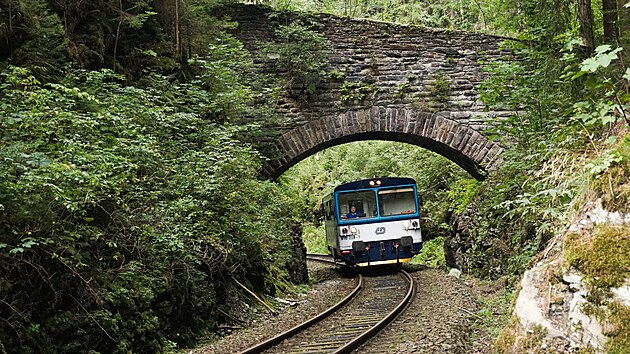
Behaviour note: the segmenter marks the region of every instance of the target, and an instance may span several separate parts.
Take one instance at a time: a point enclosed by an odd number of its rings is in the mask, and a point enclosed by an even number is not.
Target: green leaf
[[[144,50],[143,53],[144,54],[148,56],[155,57],[157,57],[158,56],[156,52],[150,49],[146,50]]]
[[[610,45],[606,44],[605,45],[601,45],[599,46],[595,49],[596,55],[598,55],[606,52],[610,50],[611,50],[612,47]]]
[[[624,78],[629,81],[630,81],[630,68],[627,68],[627,69],[624,75],[623,74],[623,78]]]
[[[611,51],[611,45],[603,45],[596,48],[596,53],[594,57],[588,58],[583,61],[580,66],[581,70],[586,72],[593,73],[597,71],[601,67],[605,68],[609,66],[612,61],[618,58],[617,53],[623,49],[621,48],[617,48]]]
[[[571,76],[571,79],[576,79],[586,74],[588,72],[584,71],[579,71],[577,72]]]
[[[599,65],[595,58],[587,58],[582,62],[581,67],[581,71],[593,73],[594,72],[599,68]]]
[[[617,49],[611,52],[606,54],[607,53],[602,54],[597,57],[597,63],[602,67],[608,67],[612,61],[618,58],[617,53],[620,49],[621,48],[617,48]]]
[[[11,254],[15,254],[24,252],[24,249],[20,247],[17,247],[12,249],[8,252]]]
[[[617,140],[617,136],[611,136],[606,139],[605,144],[606,144],[610,145],[615,143]]]

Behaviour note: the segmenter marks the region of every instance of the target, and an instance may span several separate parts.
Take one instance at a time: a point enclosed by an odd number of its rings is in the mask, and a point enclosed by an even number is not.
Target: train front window
[[[358,218],[370,218],[377,217],[376,200],[374,191],[359,191],[355,192],[350,192],[340,193],[338,196],[339,217],[344,220]]]
[[[412,214],[416,212],[416,194],[413,188],[409,187],[404,188],[384,189],[378,191],[380,211],[381,216],[392,216],[397,215]]]

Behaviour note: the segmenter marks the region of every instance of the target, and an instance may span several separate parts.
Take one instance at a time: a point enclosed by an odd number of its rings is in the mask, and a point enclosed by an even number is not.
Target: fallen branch
[[[264,306],[269,310],[269,312],[273,314],[273,315],[277,315],[277,312],[274,310],[261,299],[252,291],[250,290],[242,284],[236,279],[232,276],[232,281],[233,279],[235,283],[241,287],[251,295]]]

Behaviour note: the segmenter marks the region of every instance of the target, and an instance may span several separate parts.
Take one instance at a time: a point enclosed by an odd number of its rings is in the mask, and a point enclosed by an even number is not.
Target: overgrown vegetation
[[[212,329],[221,319],[214,309],[228,297],[223,286],[234,277],[270,294],[278,291],[275,278],[282,277],[286,282],[304,279],[291,254],[278,249],[292,249],[289,235],[297,231],[291,212],[291,198],[273,184],[256,182],[260,156],[233,137],[241,130],[215,124],[199,112],[223,111],[220,104],[197,85],[181,84],[166,92],[160,91],[169,83],[163,78],[152,76],[152,87],[140,88],[120,86],[121,78],[106,70],[91,72],[70,71],[66,79],[69,84],[41,84],[24,69],[11,67],[2,74],[2,143],[0,247],[1,264],[0,313],[8,322],[0,322],[0,338],[9,352],[19,348],[40,352],[70,351],[86,346],[106,352],[159,352],[177,343],[187,345],[203,330]],[[279,273],[267,279],[269,266],[279,267]]]
[[[431,268],[446,269],[446,262],[444,252],[444,246],[445,236],[440,236],[423,243],[423,247],[419,254],[415,256],[410,262],[413,264],[418,264],[425,265]]]
[[[314,95],[317,91],[317,87],[324,77],[326,73],[325,69],[327,64],[326,43],[325,37],[316,31],[298,22],[298,20],[286,25],[279,26],[275,33],[279,41],[266,44],[263,51],[267,56],[275,61],[275,67],[285,75],[285,88],[293,97],[306,99],[310,95]]]
[[[278,294],[306,280],[299,237],[300,226],[297,220],[298,203],[274,183],[257,181],[262,157],[239,137],[259,131],[257,125],[232,125],[245,111],[251,92],[243,83],[252,63],[248,52],[221,30],[225,23],[215,20],[202,38],[180,34],[180,38],[133,37],[160,29],[148,4],[136,4],[142,16],[128,26],[118,18],[117,43],[106,42],[99,52],[90,51],[112,32],[98,30],[88,36],[75,27],[65,29],[71,41],[63,42],[64,29],[46,2],[16,2],[2,3],[3,14],[12,13],[2,35],[12,43],[3,58],[29,67],[3,65],[0,74],[0,347],[9,352],[37,353],[78,352],[162,352],[193,344],[204,332],[216,330],[231,310],[216,311],[237,294],[234,279],[261,293]],[[111,64],[126,77],[107,69],[89,70],[58,65],[57,54],[63,61],[69,55],[87,67]],[[202,8],[183,7],[179,10],[197,11],[179,19],[188,22],[210,10],[211,1]],[[102,24],[107,12],[92,11],[94,25]],[[105,3],[64,4],[88,9]],[[66,26],[83,18],[67,13]],[[142,54],[129,48],[150,45]],[[171,49],[160,48],[159,42],[170,45]],[[95,62],[82,62],[93,54]],[[133,20],[126,12],[124,21]],[[64,43],[63,50],[53,50]]]
[[[590,15],[569,1],[420,1],[416,2],[348,1],[268,1],[278,7],[306,9],[415,24],[513,35],[527,41],[507,43],[521,61],[486,63],[489,75],[482,88],[482,98],[488,109],[515,112],[497,119],[487,135],[506,144],[502,167],[481,184],[473,180],[458,167],[416,147],[384,142],[358,142],[323,151],[285,174],[279,184],[258,180],[261,155],[245,141],[270,139],[272,133],[263,128],[276,117],[271,106],[259,105],[259,97],[272,98],[284,89],[307,104],[325,75],[343,82],[344,72],[325,74],[326,42],[314,26],[297,21],[280,26],[275,34],[283,43],[269,45],[264,53],[286,80],[267,79],[264,93],[257,90],[265,78],[251,78],[252,57],[224,31],[235,25],[211,15],[219,0],[164,1],[91,1],[1,0],[0,5],[0,257],[0,348],[8,352],[161,352],[192,344],[205,331],[212,331],[228,319],[217,309],[235,298],[234,279],[266,295],[290,290],[292,283],[305,281],[299,238],[303,226],[309,250],[325,251],[317,216],[321,196],[341,182],[374,176],[394,175],[414,177],[424,193],[423,230],[427,244],[421,262],[444,268],[441,244],[446,239],[446,258],[468,271],[483,278],[519,277],[531,260],[566,223],[571,206],[591,197],[601,197],[605,208],[628,213],[630,142],[627,137],[630,97],[628,5],[622,1],[598,3]],[[626,257],[604,257],[614,247],[627,256],[627,228],[600,227],[591,239],[572,235],[567,239],[568,261],[602,287],[617,285],[628,277]],[[628,308],[611,302],[608,315],[613,325],[609,352],[622,352],[628,345]],[[376,83],[341,84],[347,102],[366,100],[374,93]],[[437,75],[432,89],[438,108],[447,101],[451,83]],[[402,83],[394,94],[403,97],[409,88]],[[541,333],[536,333],[526,348],[532,348]]]

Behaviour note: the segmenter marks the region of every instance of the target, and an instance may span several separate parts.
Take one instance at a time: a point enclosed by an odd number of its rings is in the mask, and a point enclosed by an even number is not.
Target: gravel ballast
[[[416,292],[414,300],[400,316],[379,334],[354,352],[370,353],[490,353],[490,338],[476,330],[474,325],[480,297],[488,296],[488,289],[479,285],[479,281],[474,279],[450,277],[443,271],[414,266],[407,268],[416,281]],[[189,352],[197,354],[206,353],[235,353],[245,349],[266,338],[272,337],[314,316],[340,300],[350,292],[357,283],[350,272],[343,271],[334,266],[308,261],[310,278],[319,281],[293,305],[285,305],[276,316],[266,315],[257,319],[253,325],[245,329],[235,331],[219,340]]]

